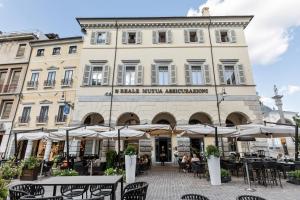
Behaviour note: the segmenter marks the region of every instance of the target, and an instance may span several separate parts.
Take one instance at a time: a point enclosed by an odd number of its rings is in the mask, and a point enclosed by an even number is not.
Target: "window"
[[[107,37],[107,33],[105,32],[99,32],[97,35],[96,43],[99,44],[105,44],[106,42]]]
[[[52,56],[53,55],[60,55],[60,52],[61,48],[60,47],[57,47],[53,48]]]
[[[90,84],[95,86],[97,85],[101,85],[102,83],[103,75],[102,70],[102,66],[93,66],[92,69],[91,79],[91,83]]]
[[[200,85],[204,84],[203,78],[203,74],[201,68],[201,66],[200,66],[194,65],[196,66],[191,66],[192,80],[192,84],[195,85]]]
[[[125,66],[125,85],[135,85],[135,66]]]
[[[5,79],[7,74],[7,71],[0,71],[0,92],[2,92],[2,89],[5,83]]]
[[[52,86],[51,87],[55,85],[55,78],[56,72],[54,71],[49,71],[48,74],[47,79],[44,83],[44,86],[48,87]]]
[[[159,31],[158,34],[158,42],[161,43],[166,43],[166,42],[167,38],[166,40],[167,35],[166,37],[166,32],[164,31]]]
[[[25,53],[26,45],[27,44],[20,44],[18,48],[17,54],[16,57],[23,57]]]
[[[169,77],[168,66],[159,66],[158,69],[159,85],[168,85],[169,83]]]
[[[39,77],[39,72],[32,72],[31,78],[30,81],[33,82],[37,82]]]
[[[221,41],[222,42],[229,42],[229,36],[228,31],[220,31]]]
[[[44,51],[46,50],[42,49],[38,49],[37,51],[37,55],[35,56],[44,56]]]
[[[13,101],[4,101],[2,102],[1,111],[1,119],[7,119],[9,118],[13,103]]]
[[[224,75],[225,83],[228,85],[236,85],[236,77],[235,72],[234,68],[235,70],[234,66],[224,66]]]
[[[64,110],[65,106],[64,105],[60,105],[58,111],[58,113],[56,117],[56,122],[65,122],[66,120],[66,115],[64,115]]]
[[[19,70],[13,70],[12,73],[10,82],[9,87],[9,92],[14,92],[16,89],[18,85],[19,79],[21,72],[21,70],[17,69]]]
[[[64,75],[64,79],[62,81],[62,85],[66,86],[70,86],[72,82],[72,80],[73,70],[66,70]]]
[[[20,119],[20,123],[28,123],[28,122],[30,118],[31,107],[24,107],[23,110],[22,115]]]
[[[73,54],[77,53],[77,46],[70,46],[69,49],[69,54]]]
[[[198,42],[197,31],[189,31],[189,42]]]
[[[128,43],[131,44],[135,44],[136,42],[136,32],[128,32]]]
[[[41,106],[40,115],[39,115],[37,120],[40,124],[41,123],[47,122],[48,118],[48,116],[49,106]]]

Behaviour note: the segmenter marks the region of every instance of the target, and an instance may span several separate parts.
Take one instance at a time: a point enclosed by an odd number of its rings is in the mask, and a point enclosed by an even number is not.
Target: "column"
[[[47,140],[46,148],[45,149],[44,158],[42,158],[46,161],[50,160],[49,159],[50,154],[52,145],[52,140]]]
[[[93,138],[92,147],[92,153],[94,156],[95,152],[96,144],[96,140],[94,139]]]
[[[26,148],[25,155],[24,159],[26,159],[30,157],[32,152],[32,148],[33,142],[32,140],[28,140]]]

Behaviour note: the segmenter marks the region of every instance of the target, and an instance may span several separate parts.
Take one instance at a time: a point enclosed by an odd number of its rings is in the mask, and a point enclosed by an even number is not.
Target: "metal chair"
[[[22,191],[28,193],[29,195],[38,196],[43,196],[45,194],[45,190],[43,186],[39,185],[29,184],[17,184],[19,185],[15,185],[10,188],[10,189],[15,190]]]
[[[186,194],[182,196],[181,199],[184,200],[210,200],[208,198],[202,195],[196,194]]]
[[[22,197],[21,196],[21,200],[63,200],[63,197],[61,196],[48,197],[36,198],[34,198],[36,197],[31,195],[27,195]]]
[[[98,196],[96,197],[103,196],[110,196],[110,199],[112,199],[112,187],[111,185],[107,185],[101,184],[99,185],[91,185],[90,188],[90,193],[91,193],[90,197],[92,198],[92,196]]]
[[[144,182],[135,182],[130,184],[129,184],[126,186],[125,187],[123,190],[123,193],[127,192],[129,190],[140,188],[146,185],[148,185],[148,183]]]
[[[148,184],[143,182],[142,181],[143,185],[142,186],[138,184],[133,185],[132,183],[131,186],[124,189],[125,192],[123,193],[122,200],[146,200],[147,191],[148,187]],[[131,187],[134,189],[127,189]],[[134,187],[138,187],[136,188],[134,188]]]
[[[240,195],[242,196],[238,196],[237,199],[238,200],[267,200],[261,197],[249,195]]]
[[[10,200],[20,200],[21,198],[22,197],[30,194],[24,191],[19,190],[9,189],[9,194]]]
[[[83,196],[85,192],[86,194],[89,187],[88,185],[64,185],[62,186],[61,187],[61,194],[63,197],[70,198],[81,196],[83,200]],[[87,197],[87,194],[86,195]]]

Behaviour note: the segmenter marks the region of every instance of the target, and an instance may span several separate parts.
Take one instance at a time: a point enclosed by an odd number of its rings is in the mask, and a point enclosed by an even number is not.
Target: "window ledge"
[[[46,125],[48,123],[46,122],[36,122],[36,125]]]
[[[56,125],[61,125],[66,124],[66,122],[55,122]]]

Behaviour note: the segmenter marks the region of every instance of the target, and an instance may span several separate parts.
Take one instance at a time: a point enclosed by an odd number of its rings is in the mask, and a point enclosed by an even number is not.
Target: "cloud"
[[[265,105],[271,108],[272,108],[276,105],[275,104],[273,99],[269,97],[261,96],[260,99],[261,102]]]
[[[300,92],[300,85],[289,85],[287,86],[282,86],[279,90],[280,94],[281,92],[282,94],[287,96],[288,95],[292,95]]]
[[[245,31],[247,42],[249,46],[249,51],[250,57],[253,63],[265,65],[275,62],[287,51],[289,44],[293,37],[292,29],[296,27],[300,26],[300,11],[299,13],[300,4],[300,0],[207,0],[205,4],[200,5],[198,9],[189,9],[187,16],[193,16],[202,15],[201,12],[202,8],[208,6],[210,9],[210,15],[253,15],[255,16]]]

